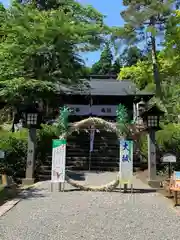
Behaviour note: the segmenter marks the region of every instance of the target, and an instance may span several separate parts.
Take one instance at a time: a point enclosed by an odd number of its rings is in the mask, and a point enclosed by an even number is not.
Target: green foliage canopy
[[[113,57],[111,49],[109,45],[110,44],[107,44],[101,54],[100,59],[100,60],[93,65],[91,69],[91,73],[94,74],[106,75],[110,73],[111,71]]]
[[[66,14],[62,8],[53,10],[41,11],[31,5],[22,5],[15,3],[5,11],[1,11],[2,25],[0,31],[1,35],[0,48],[0,62],[1,66],[0,73],[0,94],[1,98],[8,102],[32,101],[35,98],[48,98],[51,93],[53,94],[55,90],[55,83],[62,85],[76,84],[80,82],[80,77],[84,68],[84,63],[79,53],[83,51],[90,51],[99,49],[104,40],[103,36],[109,33],[109,29],[103,23],[103,16],[91,7],[87,7],[77,4],[77,12],[70,11]]]
[[[163,1],[155,0],[149,0],[151,1],[143,0],[135,1],[127,0],[123,1],[124,6],[126,6],[125,10],[121,12],[121,16],[122,16],[125,22],[124,28],[115,29],[114,38],[122,40],[121,39],[125,40],[128,44],[132,45],[144,41],[146,48],[151,50],[151,59],[153,70],[153,77],[156,88],[156,95],[162,99],[161,80],[159,71],[159,67],[157,55],[157,49],[156,38],[157,36],[161,38],[164,34],[166,27],[166,25],[169,21],[173,12],[173,4],[177,2],[176,0],[161,0]]]

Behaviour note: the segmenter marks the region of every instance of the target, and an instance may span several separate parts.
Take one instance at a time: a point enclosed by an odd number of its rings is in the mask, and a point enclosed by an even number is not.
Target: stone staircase
[[[66,161],[66,165],[67,169],[72,170],[81,170],[88,171],[86,170],[101,171],[117,171],[119,167],[119,142],[116,136],[116,134],[99,129],[95,134],[94,143],[94,148],[92,152],[89,152],[90,148],[90,136],[89,132],[83,130],[79,132],[75,132],[70,136],[69,136],[67,140]],[[47,160],[43,164],[40,168],[38,175],[38,180],[49,180],[51,176],[51,164],[52,156],[48,156]]]
[[[91,154],[91,160],[90,167],[91,165],[91,170],[108,171],[117,171],[119,168],[119,142],[115,133],[109,132],[103,131],[105,130],[100,130],[100,132],[96,132],[95,134],[94,143],[94,148],[92,153]]]

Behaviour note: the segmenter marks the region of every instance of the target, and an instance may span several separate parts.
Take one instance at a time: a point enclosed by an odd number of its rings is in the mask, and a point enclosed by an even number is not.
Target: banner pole
[[[53,182],[51,181],[50,187],[50,191],[53,192]]]
[[[133,184],[131,182],[131,193],[133,193]]]
[[[125,185],[124,183],[124,193],[127,193],[128,186],[127,182]]]
[[[91,150],[89,153],[89,172],[91,169]]]
[[[93,129],[91,125],[90,130],[90,143],[89,158],[89,172],[91,169],[91,164],[92,156],[92,152],[94,147],[94,143],[95,131],[94,126]]]
[[[91,130],[92,126],[90,126],[90,136],[89,134],[90,138],[90,144],[89,148],[90,146],[89,153],[89,172],[91,169],[91,164],[92,152],[91,154],[92,150],[92,142],[91,144],[92,138],[92,128]],[[90,94],[90,99],[89,103],[90,107],[90,117],[92,117],[92,107],[93,101],[91,96]]]
[[[62,188],[62,184],[63,183],[59,182],[58,187],[58,191],[61,192]]]

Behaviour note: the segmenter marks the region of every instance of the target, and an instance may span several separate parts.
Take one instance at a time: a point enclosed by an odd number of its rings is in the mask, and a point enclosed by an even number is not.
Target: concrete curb
[[[16,198],[15,198],[6,202],[2,205],[0,207],[0,217],[2,216],[10,210],[22,200],[23,200],[23,197],[18,197]],[[40,182],[34,184],[33,185],[27,186],[25,186],[19,194],[22,195],[20,196],[26,195],[26,191],[34,188],[40,185],[42,183]]]
[[[18,198],[16,199],[15,199],[8,201],[1,206],[0,207],[0,218],[2,216],[15,206],[15,205],[21,201],[22,200]]]

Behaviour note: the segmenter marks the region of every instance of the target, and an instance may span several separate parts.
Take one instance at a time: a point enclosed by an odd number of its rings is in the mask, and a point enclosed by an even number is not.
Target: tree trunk
[[[152,58],[153,70],[154,80],[156,87],[156,96],[160,98],[161,100],[162,98],[161,84],[160,77],[158,63],[157,57],[156,46],[156,40],[155,36],[151,33],[151,46],[152,44],[151,49]],[[155,28],[154,18],[151,18],[150,22],[152,26],[154,26]]]
[[[17,113],[17,108],[15,107],[13,107],[12,112],[12,116],[13,120],[12,125],[11,132],[15,132],[15,128]]]

